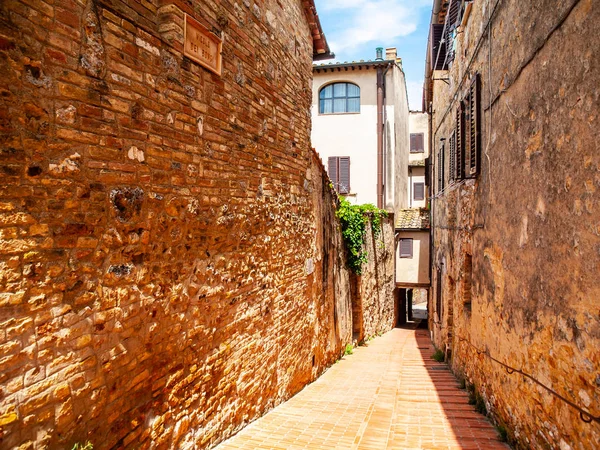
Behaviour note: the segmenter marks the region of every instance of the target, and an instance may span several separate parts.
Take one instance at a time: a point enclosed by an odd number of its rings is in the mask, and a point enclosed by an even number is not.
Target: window
[[[440,146],[439,151],[437,157],[437,169],[436,167],[438,185],[437,186],[437,192],[439,193],[443,191],[444,187],[445,178],[444,169],[444,157],[445,147],[443,141]]]
[[[413,239],[411,238],[403,238],[401,239],[400,240],[400,258],[412,258],[413,256]]]
[[[457,157],[456,152],[456,133],[457,132],[453,131],[450,137],[449,142],[450,161],[449,162],[449,182],[451,183],[457,179],[456,170],[457,167],[456,162]]]
[[[459,180],[476,177],[480,169],[480,155],[481,151],[480,136],[480,79],[479,74],[475,74],[472,80],[467,93],[461,102],[459,102],[456,112],[456,126],[450,138],[451,165],[450,170],[450,177],[454,180]]]
[[[440,268],[437,268],[436,273],[436,311],[438,318],[438,322],[442,320],[442,283],[442,272]]]
[[[320,89],[319,96],[319,114],[350,113],[360,113],[360,89],[357,85],[349,83],[332,83]]]
[[[411,133],[410,136],[410,152],[413,153],[423,153],[424,151],[424,134],[422,133]]]
[[[466,176],[470,177],[474,177],[479,173],[480,159],[480,79],[479,74],[475,74],[471,82],[467,96],[465,100],[466,107],[465,118],[465,150]]]
[[[350,157],[328,157],[328,173],[330,178],[334,185],[334,187],[339,194],[350,194]]]
[[[425,198],[425,184],[423,183],[414,183],[413,195],[413,199],[416,200],[424,200]]]

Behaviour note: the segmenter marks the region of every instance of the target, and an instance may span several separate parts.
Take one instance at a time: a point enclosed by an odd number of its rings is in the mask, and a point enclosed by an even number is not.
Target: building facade
[[[413,301],[426,300],[430,281],[430,261],[429,194],[426,172],[426,164],[429,154],[429,122],[427,113],[419,111],[409,111],[409,158],[407,184],[407,208],[399,211],[396,217],[396,285],[399,290],[401,315],[400,322],[404,321],[405,317],[412,318],[412,311]]]
[[[600,38],[597,32],[600,15],[600,5],[592,0],[552,1],[435,1],[428,47],[424,103],[431,116],[433,273],[429,324],[435,344],[444,351],[455,373],[464,379],[475,397],[517,448],[591,449],[600,447],[600,318],[598,314],[600,254],[598,197],[600,161],[597,140],[600,69]]]
[[[409,116],[410,149],[409,156],[408,181],[408,208],[424,208],[428,206],[425,170],[426,160],[429,155],[429,128],[428,113],[417,111],[410,111]]]
[[[313,69],[312,126],[311,142],[313,146],[321,156],[336,190],[351,202],[357,204],[371,203],[381,208],[396,212],[407,206],[407,181],[409,144],[408,121],[408,105],[405,78],[395,47],[386,50],[385,58],[369,61],[315,65]]]
[[[335,199],[326,172],[310,146],[310,116],[313,58],[328,54],[313,1],[287,0],[243,1],[21,1],[0,1],[0,336],[0,445],[2,449],[72,448],[89,440],[97,450],[117,448],[210,448],[299,391],[342,355],[353,331],[350,277],[344,261],[344,245],[335,214]],[[392,300],[382,315],[368,323],[368,329],[383,333],[393,325]],[[386,224],[382,237],[393,242],[392,223]],[[393,272],[387,271],[386,293],[393,291]],[[393,266],[392,256],[379,255],[377,263]],[[359,303],[370,308],[372,298]]]

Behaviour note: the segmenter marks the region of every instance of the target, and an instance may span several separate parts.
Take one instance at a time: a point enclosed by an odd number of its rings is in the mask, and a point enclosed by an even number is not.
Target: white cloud
[[[419,8],[425,4],[425,0],[329,0],[323,3],[323,7],[331,17],[335,14],[339,14],[339,20],[334,30],[327,33],[329,44],[333,52],[342,53],[352,50],[366,43],[375,41],[383,45],[389,45],[396,39],[414,32],[417,28]]]

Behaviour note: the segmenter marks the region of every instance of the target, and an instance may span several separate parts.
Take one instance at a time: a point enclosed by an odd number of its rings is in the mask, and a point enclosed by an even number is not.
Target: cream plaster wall
[[[364,70],[319,73],[314,73],[313,86],[312,119],[312,131],[311,135],[312,145],[320,155],[328,172],[328,158],[334,156],[350,156],[350,193],[346,198],[354,204],[377,203],[376,189],[377,185],[377,135],[376,131],[377,113],[376,70]],[[338,114],[319,114],[318,97],[321,87],[334,82],[352,82],[360,87],[361,102],[360,113]]]
[[[399,233],[399,238],[413,238],[413,258],[400,258],[399,239],[396,247],[396,283],[429,283],[429,259],[428,255],[429,249],[429,231],[403,231]]]
[[[390,209],[390,201],[394,211],[397,212],[409,206],[406,201],[408,186],[408,163],[410,147],[409,132],[409,116],[408,99],[406,87],[406,82],[404,73],[399,66],[395,66],[391,74],[392,78],[392,82],[387,82],[387,91],[386,95],[388,104],[393,103],[394,107],[394,122],[395,138],[394,149],[393,163],[395,184],[393,187],[393,200],[388,193],[388,202],[387,209]],[[392,157],[388,157],[388,161],[392,161]]]
[[[313,73],[312,114],[312,145],[320,155],[327,170],[329,156],[350,156],[350,195],[345,197],[354,204],[377,203],[377,70],[373,68],[360,70],[342,69],[341,71]],[[409,150],[408,131],[408,106],[404,76],[399,67],[393,65],[386,75],[386,104],[384,118],[384,187],[386,195],[385,208],[395,212],[407,206],[408,154]],[[335,82],[350,82],[359,86],[361,91],[361,102],[360,113],[336,114],[318,114],[318,97],[320,89],[324,86]]]
[[[426,194],[423,200],[414,200],[414,183],[425,183],[425,167],[409,167],[408,188],[408,203],[410,208],[418,208],[425,207],[427,202],[426,199]]]
[[[419,112],[411,111],[409,114],[409,133],[424,133],[424,153],[409,153],[409,162],[423,160],[429,155],[429,137],[428,114],[423,112]]]

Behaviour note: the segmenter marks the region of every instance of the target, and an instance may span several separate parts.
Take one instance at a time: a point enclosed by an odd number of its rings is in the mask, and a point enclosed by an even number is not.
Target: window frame
[[[425,152],[424,133],[410,133],[410,145],[409,143],[410,153],[413,154],[423,153]],[[413,150],[413,144],[412,146],[413,141],[413,137],[414,135],[415,139],[420,136],[421,145],[420,148]],[[417,147],[419,146],[414,146]]]
[[[399,257],[403,259],[412,259],[414,256],[414,239],[412,238],[400,238],[399,241]],[[411,242],[410,243],[410,253],[403,253],[403,250],[402,245],[403,241]]]
[[[351,191],[350,167],[351,161],[349,156],[329,156],[328,159],[328,164],[327,173],[330,179],[333,184],[334,188],[338,194],[343,195],[350,195]],[[347,187],[343,190],[341,189],[342,185],[343,177],[339,175],[341,174],[342,160],[347,160]],[[332,162],[336,166],[332,174]]]
[[[425,183],[423,182],[413,182],[413,200],[416,201],[424,201],[425,199]],[[422,194],[421,198],[417,198],[417,191],[416,186],[418,185],[422,185]]]
[[[351,114],[361,114],[361,88],[355,83],[344,81],[337,81],[328,83],[320,87],[318,95],[318,107],[319,115],[328,115]],[[333,101],[336,100],[345,99],[345,110],[341,112],[337,112],[333,111]],[[346,94],[343,96],[335,97],[335,85],[342,85],[342,84],[346,85],[345,90]],[[358,98],[358,111],[348,111],[349,100],[354,100]],[[332,100],[332,112],[324,112],[324,100]],[[358,89],[358,96],[350,96],[348,93],[348,85],[352,85]],[[322,93],[329,87],[331,87],[331,97],[322,97]]]

